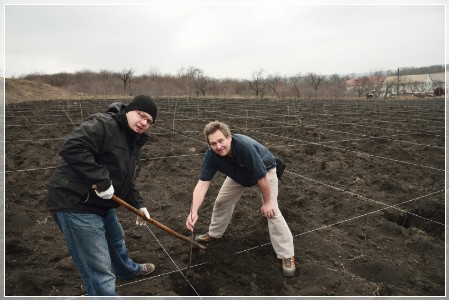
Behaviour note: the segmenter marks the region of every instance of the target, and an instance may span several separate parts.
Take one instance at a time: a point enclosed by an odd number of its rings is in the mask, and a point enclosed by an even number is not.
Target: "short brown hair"
[[[230,129],[228,125],[222,122],[218,121],[212,121],[205,125],[203,132],[207,143],[209,144],[208,136],[214,133],[218,130],[220,130],[227,139],[231,134],[231,133]]]

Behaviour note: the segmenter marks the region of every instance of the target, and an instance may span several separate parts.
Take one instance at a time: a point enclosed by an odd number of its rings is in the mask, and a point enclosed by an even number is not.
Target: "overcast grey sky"
[[[205,75],[217,78],[233,78],[248,79],[257,70],[263,69],[266,74],[292,75],[311,72],[327,75],[393,70],[399,67],[418,67],[445,63],[445,42],[447,35],[445,28],[446,1],[425,1],[432,4],[420,5],[412,1],[396,1],[394,5],[386,5],[381,2],[341,2],[337,5],[324,4],[311,6],[311,1],[187,1],[144,1],[124,5],[109,1],[99,5],[83,5],[81,1],[70,1],[78,5],[39,5],[29,1],[4,1],[5,57],[4,71],[6,77],[14,77],[35,72],[42,73],[74,72],[88,69],[94,71],[105,70],[116,71],[133,68],[138,76],[156,69],[163,74],[177,74],[180,69],[194,66],[204,71]],[[62,1],[48,1],[44,3],[65,3]],[[7,3],[29,3],[26,5],[15,5]],[[363,3],[358,5],[351,5],[347,3]]]

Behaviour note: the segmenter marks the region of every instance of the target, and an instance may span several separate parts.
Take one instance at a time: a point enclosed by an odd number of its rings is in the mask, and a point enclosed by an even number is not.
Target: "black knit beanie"
[[[134,98],[126,108],[126,112],[128,112],[134,110],[139,110],[147,113],[151,115],[153,119],[153,122],[155,122],[157,115],[157,106],[155,102],[150,96],[143,95],[139,95],[135,97]]]

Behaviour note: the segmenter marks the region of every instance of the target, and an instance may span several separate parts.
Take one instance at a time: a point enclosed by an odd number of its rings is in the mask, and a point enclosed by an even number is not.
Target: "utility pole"
[[[397,96],[399,96],[399,67],[397,70]]]

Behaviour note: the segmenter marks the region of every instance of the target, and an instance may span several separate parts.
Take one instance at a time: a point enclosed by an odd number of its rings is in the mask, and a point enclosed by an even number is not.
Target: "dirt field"
[[[239,296],[445,296],[445,194],[444,99],[347,101],[193,100],[160,100],[157,126],[151,129],[151,139],[144,149],[144,165],[138,183],[153,218],[188,237],[184,223],[190,208],[192,190],[198,176],[203,154],[207,148],[201,133],[203,125],[214,119],[228,122],[234,132],[246,134],[265,144],[273,153],[284,157],[288,164],[280,190],[279,205],[293,233],[298,269],[295,278],[284,278],[269,239],[266,221],[259,212],[260,198],[256,188],[248,190],[236,208],[233,219],[224,237],[209,246],[207,251],[193,252],[191,274],[184,278],[191,248],[188,244],[151,225],[147,227],[135,227],[135,216],[123,209],[118,210],[131,257],[140,262],[154,262],[158,270],[152,276],[134,281],[118,281],[118,292],[125,296]],[[58,158],[58,151],[66,134],[90,114],[105,110],[110,100],[54,101],[14,103],[7,105],[5,112],[5,295],[10,296],[77,296],[85,294],[82,283],[55,223],[44,209],[49,181]],[[215,178],[200,212],[196,233],[207,231],[214,199],[224,178],[220,175]]]

